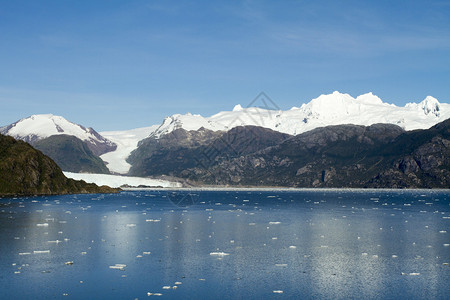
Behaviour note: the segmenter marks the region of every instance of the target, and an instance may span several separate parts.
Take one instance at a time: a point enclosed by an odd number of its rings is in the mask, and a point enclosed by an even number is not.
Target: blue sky
[[[419,102],[429,94],[444,102],[450,102],[450,1],[206,1],[82,1],[57,0],[53,1],[0,1],[0,125],[6,125],[31,114],[52,113],[100,131],[136,128],[160,123],[166,115],[189,112],[210,115],[222,110],[231,110],[235,104],[247,105],[262,91],[268,94],[280,108],[285,109],[300,105],[322,94],[337,90],[356,96],[371,91],[385,101],[399,105],[412,101]]]

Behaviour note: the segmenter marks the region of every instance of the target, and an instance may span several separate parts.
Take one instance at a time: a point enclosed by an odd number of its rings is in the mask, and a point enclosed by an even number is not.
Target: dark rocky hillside
[[[131,164],[130,175],[139,176],[159,175],[169,173],[173,173],[172,169],[176,168],[191,167],[196,165],[194,158],[185,156],[184,151],[188,151],[191,149],[195,149],[210,142],[219,136],[221,133],[202,128],[196,131],[187,131],[181,128],[173,131],[159,138],[150,137],[140,142],[138,148],[132,152],[127,161]]]
[[[394,125],[380,124],[369,126],[342,125],[319,128],[286,140],[279,145],[259,152],[222,162],[208,169],[198,168],[184,171],[181,177],[187,177],[199,182],[226,185],[254,185],[306,187],[411,188],[450,188],[450,145],[449,122],[448,120],[429,129],[406,132]]]
[[[198,131],[187,131],[183,129],[177,129],[170,134],[166,135],[159,139],[149,139],[140,145],[138,149],[133,153],[130,160],[133,165],[130,173],[133,175],[144,176],[166,175],[175,176],[182,176],[182,172],[187,169],[196,168],[208,169],[217,164],[240,156],[250,154],[268,147],[276,145],[291,136],[261,127],[253,126],[246,126],[244,127],[237,127],[225,132],[215,132],[208,130],[202,129]]]
[[[109,171],[103,161],[93,153],[86,143],[74,136],[66,135],[55,135],[38,141],[34,143],[34,147],[50,157],[60,166],[63,171],[66,171],[80,173],[80,172],[109,174]]]
[[[168,175],[182,178],[195,185],[202,184],[242,186],[330,187],[379,188],[450,188],[450,119],[426,130],[405,131],[396,125],[388,124],[376,124],[371,126],[343,125],[323,127],[295,136],[291,136],[263,128],[251,126],[239,127],[217,136],[212,135],[202,143],[191,143],[187,146],[168,138],[163,143],[155,140],[150,143],[156,144],[161,143],[159,148],[153,148],[150,155],[140,157],[132,168],[136,175]],[[147,146],[143,143],[138,151],[143,154]],[[194,135],[195,131],[187,134]]]
[[[52,195],[61,194],[88,193],[108,193],[119,191],[105,186],[100,187],[94,184],[89,184],[83,181],[78,181],[66,178],[57,164],[48,157],[28,144],[22,141],[18,141],[11,137],[0,135],[0,196]]]

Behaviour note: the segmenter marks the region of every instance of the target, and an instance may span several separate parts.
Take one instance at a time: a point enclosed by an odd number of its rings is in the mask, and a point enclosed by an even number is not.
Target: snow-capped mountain
[[[128,172],[130,165],[126,160],[130,153],[138,147],[138,142],[147,137],[158,138],[179,128],[187,130],[197,130],[203,127],[215,131],[226,131],[238,126],[253,125],[267,128],[284,133],[295,135],[320,127],[331,125],[350,124],[363,125],[367,126],[378,123],[386,123],[395,124],[407,130],[426,129],[450,117],[450,104],[442,103],[430,96],[419,103],[410,103],[401,108],[397,106],[383,102],[379,97],[370,93],[364,94],[354,98],[348,94],[335,92],[327,95],[322,95],[299,107],[294,107],[289,110],[273,110],[257,107],[249,107],[245,108],[238,104],[232,111],[223,111],[209,117],[193,114],[176,114],[165,118],[162,124],[140,129],[116,132],[101,132],[102,135],[115,142],[119,146],[116,151],[104,154],[101,158],[108,163],[108,167],[111,171],[124,174]]]
[[[164,122],[154,131],[153,136],[157,138],[178,128],[182,128],[186,130],[196,130],[202,127],[215,131],[220,130],[228,130],[237,126],[252,125],[259,126],[285,133],[296,135],[323,126],[344,124],[371,125],[377,123],[388,123],[398,125],[406,130],[421,129],[426,129],[450,117],[450,104],[441,104],[434,98],[429,96],[420,103],[410,103],[403,107],[397,106],[383,102],[380,98],[370,93],[364,94],[354,98],[348,94],[334,93],[320,96],[303,105],[299,108],[295,107],[289,110],[272,110],[256,107],[244,108],[240,105],[236,105],[232,111],[223,111],[209,117],[189,114],[182,115],[178,114],[165,118]]]
[[[23,140],[31,144],[49,137],[51,136],[64,134],[74,136],[87,143],[88,146],[94,154],[99,155],[116,149],[116,145],[112,142],[102,136],[93,129],[91,128],[87,128],[81,125],[73,123],[60,116],[56,116],[51,114],[43,114],[39,115],[33,115],[27,118],[18,121],[10,125],[0,128],[0,133],[2,134],[11,136],[17,139]]]
[[[258,103],[251,107],[243,107],[237,104],[232,111],[223,111],[208,117],[194,114],[176,114],[165,118],[161,124],[143,128],[121,131],[110,131],[98,133],[94,130],[68,121],[62,117],[51,115],[34,115],[10,125],[0,128],[0,132],[31,143],[54,135],[63,134],[72,135],[86,142],[94,153],[104,161],[111,172],[123,174],[127,174],[131,166],[126,160],[132,151],[136,150],[140,141],[146,138],[151,137],[158,139],[162,136],[180,128],[190,131],[203,128],[215,131],[227,131],[237,126],[254,125],[293,135],[297,135],[319,127],[331,125],[351,124],[367,126],[378,123],[386,123],[395,124],[406,130],[427,129],[440,122],[450,118],[450,104],[442,103],[430,96],[419,103],[409,103],[402,107],[387,103],[371,93],[364,94],[354,98],[348,94],[334,93],[320,96],[298,107],[294,107],[288,110],[275,110],[258,107]]]

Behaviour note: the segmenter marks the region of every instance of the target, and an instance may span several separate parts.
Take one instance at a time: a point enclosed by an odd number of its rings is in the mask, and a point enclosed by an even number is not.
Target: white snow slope
[[[133,177],[116,175],[98,174],[76,173],[68,172],[64,172],[65,176],[77,180],[83,180],[89,183],[94,183],[98,185],[106,185],[115,188],[120,187],[124,185],[137,186],[141,185],[150,186],[175,187],[181,187],[181,183],[172,182],[164,180],[146,178],[138,177]]]
[[[398,107],[392,104],[385,103],[371,92],[354,98],[348,94],[342,94],[338,92],[326,95],[322,95],[299,108],[295,107],[289,110],[272,110],[256,107],[244,108],[240,105],[236,105],[233,111],[220,112],[210,117],[189,114],[183,115],[177,114],[167,118],[152,135],[158,137],[179,128],[183,128],[187,130],[196,130],[202,127],[212,130],[228,130],[236,126],[253,125],[269,128],[273,130],[294,135],[302,133],[322,126],[345,124],[370,125],[377,123],[389,123],[398,125],[406,130],[426,129],[450,117],[450,104],[440,103],[434,98],[430,96],[418,104],[410,103],[403,107]]]
[[[60,116],[56,116],[51,114],[42,114],[40,115],[33,115],[27,118],[18,121],[8,126],[0,128],[0,133],[11,136],[17,139],[24,140],[28,142],[32,142],[46,138],[55,135],[59,135],[63,134],[75,136],[81,140],[86,141],[95,145],[100,144],[105,144],[109,146],[113,145],[110,141],[104,138],[91,128],[86,128],[80,125],[71,122]]]

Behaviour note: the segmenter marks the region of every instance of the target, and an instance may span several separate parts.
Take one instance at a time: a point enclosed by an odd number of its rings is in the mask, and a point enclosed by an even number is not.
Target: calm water
[[[350,299],[450,299],[450,191],[206,191],[175,193],[156,191],[140,191],[109,195],[87,195],[44,197],[20,199],[0,199],[0,282],[2,299],[143,299],[161,294],[160,298],[183,299]]]

